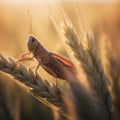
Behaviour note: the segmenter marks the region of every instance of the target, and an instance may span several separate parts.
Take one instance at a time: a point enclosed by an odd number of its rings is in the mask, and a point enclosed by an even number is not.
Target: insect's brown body
[[[66,76],[64,72],[63,67],[64,67],[68,70],[73,73],[75,72],[74,66],[71,61],[67,58],[56,54],[48,51],[48,50],[44,48],[36,38],[32,36],[30,36],[28,42],[28,48],[31,54],[31,52],[32,52],[34,59],[35,57],[38,62],[39,63],[37,68],[36,71],[40,65],[45,71],[46,71],[53,76],[57,78],[64,79],[65,81]]]

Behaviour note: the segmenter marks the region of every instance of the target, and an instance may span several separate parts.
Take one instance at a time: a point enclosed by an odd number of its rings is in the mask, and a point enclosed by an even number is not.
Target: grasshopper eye
[[[36,40],[33,38],[32,41],[32,43]]]

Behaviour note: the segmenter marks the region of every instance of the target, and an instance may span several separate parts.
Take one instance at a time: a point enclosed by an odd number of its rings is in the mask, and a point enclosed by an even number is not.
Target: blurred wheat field
[[[16,59],[19,55],[28,51],[27,44],[28,37],[30,36],[30,26],[32,30],[32,35],[38,38],[40,42],[49,50],[65,56],[69,56],[73,60],[75,65],[81,69],[77,70],[80,82],[74,81],[71,80],[76,80],[77,78],[71,75],[68,71],[64,70],[69,82],[59,80],[60,87],[60,94],[56,89],[52,83],[54,83],[55,79],[41,68],[39,69],[39,73],[41,77],[40,80],[47,80],[51,83],[44,82],[43,86],[50,94],[49,88],[50,86],[50,90],[55,89],[55,94],[59,94],[57,99],[60,100],[59,102],[66,105],[63,107],[62,105],[63,111],[70,117],[65,117],[63,114],[61,115],[58,109],[52,107],[52,109],[47,105],[31,96],[27,91],[25,92],[13,79],[10,75],[0,72],[0,120],[39,120],[58,120],[56,119],[62,120],[66,119],[77,120],[91,120],[89,119],[97,120],[120,120],[120,103],[120,93],[119,72],[120,68],[119,59],[120,59],[119,52],[119,42],[120,34],[119,36],[120,28],[119,30],[120,20],[119,3],[85,3],[70,1],[72,2],[54,1],[48,1],[44,2],[38,1],[36,2],[32,1],[27,2],[0,2],[0,53],[6,58],[11,56]],[[65,26],[64,33],[66,39],[69,46],[71,50],[68,49],[66,43],[64,43],[64,37],[60,36],[61,29],[57,24],[57,29],[54,23],[58,24],[59,20],[67,19],[68,18],[71,23],[70,24],[74,27]],[[89,29],[93,31],[94,40],[92,36],[86,35],[87,43],[82,43],[80,39],[79,41],[81,33],[87,33]],[[28,66],[36,66],[36,63],[32,61],[28,62],[23,62]],[[37,83],[32,83],[36,88],[31,92],[37,91],[39,84]],[[31,25],[29,17],[28,11],[31,13],[32,17]],[[86,84],[85,80],[90,83],[90,87],[86,88]],[[9,62],[4,66],[9,68],[9,64],[15,64]],[[109,98],[109,93],[112,98],[112,103],[108,100]],[[83,44],[88,45],[88,50]],[[61,16],[64,10],[65,15]],[[27,86],[32,87],[26,83],[24,84]],[[38,92],[32,96],[38,95],[39,90]],[[73,94],[69,98],[68,94]],[[50,99],[45,97],[45,101]],[[23,66],[19,69],[25,69]],[[57,95],[52,98],[56,99]],[[76,48],[72,47],[76,44]],[[74,52],[74,56],[70,54]],[[20,82],[19,77],[16,77]],[[0,61],[2,58],[0,55]],[[12,74],[14,73],[6,72]],[[61,97],[63,99],[61,102]],[[95,39],[96,45],[94,42]],[[76,35],[78,39],[75,37]],[[86,48],[84,51],[84,47]],[[78,50],[76,53],[76,49]],[[78,65],[78,63],[82,65]]]

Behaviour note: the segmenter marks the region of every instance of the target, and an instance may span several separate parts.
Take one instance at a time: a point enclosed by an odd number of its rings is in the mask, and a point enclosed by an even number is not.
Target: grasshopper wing
[[[58,60],[60,63],[71,68],[71,69],[75,69],[75,67],[71,60],[68,58],[54,53],[50,52],[51,56]]]

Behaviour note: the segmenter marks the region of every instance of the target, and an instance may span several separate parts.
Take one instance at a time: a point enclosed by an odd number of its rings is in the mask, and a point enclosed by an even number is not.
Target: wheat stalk
[[[20,63],[17,67],[14,68],[16,69],[11,70],[16,63],[15,62],[12,58],[10,58],[6,59],[5,57],[0,54],[0,71],[4,71],[3,72],[11,74],[15,79],[15,80],[20,86],[21,87],[23,88],[34,97],[45,104],[52,108],[56,106],[57,110],[58,108],[60,113],[62,116],[69,117],[62,111],[65,110],[64,105],[62,98],[62,93],[60,89],[53,84],[50,83],[46,80],[42,80],[42,78],[38,75],[37,74],[37,79],[34,74],[34,73],[31,69],[27,70],[27,67],[24,65]]]
[[[16,79],[16,83],[18,81],[19,85],[23,88],[24,87],[31,95],[37,99],[50,107],[55,107],[51,104],[53,104],[62,108],[63,109],[56,109],[57,111],[59,110],[59,115],[61,118],[62,119],[72,119],[70,118],[76,119],[70,115],[69,117],[66,112],[63,112],[67,110],[66,109],[64,105],[64,104],[68,103],[68,100],[65,99],[66,94],[63,94],[59,88],[53,85],[46,81],[42,82],[44,81],[38,75],[36,80],[34,73],[30,70],[27,70],[27,69],[23,64],[19,64],[15,69],[11,70],[16,63],[15,63],[13,59],[9,58],[10,59],[7,59],[1,55],[0,56],[0,70],[7,73],[11,74]],[[70,96],[69,99],[72,103],[73,101],[73,106],[75,106],[75,109],[71,111],[73,112],[74,111],[77,115],[78,116],[85,118],[87,118],[85,114],[84,113],[84,117],[82,114],[78,114],[79,112],[82,113],[82,112],[87,114],[88,113],[90,114],[89,117],[90,118],[94,119],[100,115],[100,114],[97,109],[97,108],[92,100],[92,99],[78,81],[76,81],[77,78],[72,74],[64,68],[63,71],[64,69],[65,74],[72,91],[71,94],[73,93],[73,98],[72,100]],[[82,109],[85,108],[79,103],[86,104],[87,104],[86,109]],[[76,110],[78,107],[80,110],[78,113]],[[62,102],[62,97],[65,100],[63,101]],[[94,117],[94,113],[96,112],[96,114]],[[68,107],[68,109],[72,109],[70,108]],[[25,86],[21,85],[24,84]],[[69,94],[66,95],[69,96]],[[44,97],[46,99],[43,99]],[[42,96],[43,98],[41,98]],[[80,106],[82,107],[79,107]]]
[[[118,62],[117,63],[117,59],[116,61],[115,58],[110,55],[108,55],[109,67],[110,68],[107,68],[109,75],[108,77],[110,77],[111,89],[113,101],[114,110],[116,119],[119,120],[120,118],[120,108],[119,110],[120,106],[120,94],[119,89],[120,91],[119,87],[120,75],[120,66]],[[114,71],[113,69],[114,67]]]
[[[114,110],[115,116],[116,119],[119,120],[120,118],[120,109],[119,111],[120,106],[119,101],[120,103],[120,97],[119,93],[120,95],[119,89],[120,73],[119,57],[119,56],[116,51],[116,47],[113,51],[113,47],[111,39],[109,37],[109,42],[107,38],[106,42],[105,40],[101,42],[103,43],[104,41],[104,49],[101,49],[101,53],[103,56],[103,52],[104,53],[106,57],[105,56],[103,60],[103,64],[104,64],[107,75],[109,81],[111,93],[113,101]],[[103,44],[102,45],[103,47]]]
[[[10,59],[7,59],[1,55],[0,56],[0,70],[10,74],[16,79],[16,82],[19,81],[18,83],[23,83],[19,85],[23,88],[25,86],[21,85],[23,84],[26,86],[26,90],[34,97],[37,99],[50,107],[54,107],[52,104],[54,104],[54,105],[62,107],[63,108],[59,110],[59,114],[62,120],[63,119],[73,119],[75,120],[73,112],[74,113],[76,113],[78,118],[78,119],[82,117],[82,118],[87,119],[85,118],[90,118],[94,120],[96,120],[96,118],[101,118],[101,114],[97,106],[96,107],[93,100],[85,90],[78,81],[78,80],[76,81],[77,78],[70,72],[65,69],[63,69],[65,73],[68,80],[68,82],[72,91],[71,94],[73,94],[72,100],[70,96],[69,99],[72,102],[75,109],[72,109],[72,115],[70,115],[68,116],[66,112],[63,112],[67,109],[71,109],[71,107],[70,106],[66,106],[67,108],[64,107],[64,104],[68,103],[68,101],[65,96],[66,96],[64,92],[64,94],[60,92],[59,88],[53,85],[53,86],[48,82],[47,81],[43,82],[39,75],[36,80],[34,73],[30,70],[26,70],[28,69],[22,64],[21,64],[11,71],[11,68],[16,64],[13,59],[9,58]],[[63,101],[62,102],[62,97],[65,100]],[[40,97],[44,97],[46,99],[44,99]],[[82,103],[83,105],[82,107],[81,105]],[[86,106],[85,108],[84,106],[85,104]],[[69,94],[66,95],[69,96]],[[83,112],[84,114],[84,115],[82,114]],[[51,104],[49,103],[53,103]],[[86,115],[87,113],[87,117]]]
[[[106,80],[107,82],[107,80],[104,73],[99,56],[97,50],[95,42],[93,35],[94,34],[89,34],[81,35],[81,40],[80,38],[76,33],[74,28],[73,28],[72,24],[66,22],[64,25],[64,34],[66,41],[69,45],[73,52],[75,57],[82,66],[88,79],[90,84],[91,84],[94,91],[95,92],[97,93],[98,100],[103,106],[105,110],[106,111],[107,111],[111,119],[111,109],[112,105],[111,98],[108,88]]]

